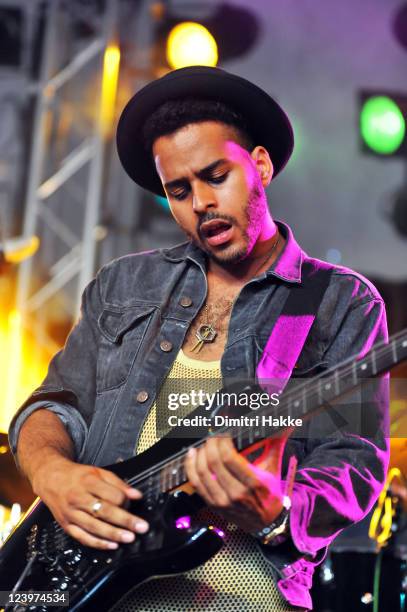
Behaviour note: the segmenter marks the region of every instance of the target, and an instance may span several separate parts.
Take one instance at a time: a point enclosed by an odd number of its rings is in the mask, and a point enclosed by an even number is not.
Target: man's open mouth
[[[213,220],[205,222],[201,225],[200,231],[201,235],[205,238],[208,243],[213,246],[222,244],[230,240],[232,234],[233,228],[232,224],[230,222],[220,219],[213,219]]]

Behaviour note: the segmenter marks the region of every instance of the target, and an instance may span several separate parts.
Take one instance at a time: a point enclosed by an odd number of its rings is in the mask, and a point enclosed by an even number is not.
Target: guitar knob
[[[78,555],[75,550],[71,549],[68,549],[63,552],[63,561],[67,566],[72,567],[76,565],[80,560],[82,555]]]
[[[62,590],[66,590],[68,587],[69,581],[69,577],[65,576],[63,582],[61,582],[59,588]]]

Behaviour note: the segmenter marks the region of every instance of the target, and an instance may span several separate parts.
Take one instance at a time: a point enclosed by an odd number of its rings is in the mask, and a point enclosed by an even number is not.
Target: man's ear
[[[268,152],[263,146],[256,146],[251,153],[251,156],[254,162],[263,186],[263,187],[267,187],[270,183],[272,179],[274,171],[274,168]]]

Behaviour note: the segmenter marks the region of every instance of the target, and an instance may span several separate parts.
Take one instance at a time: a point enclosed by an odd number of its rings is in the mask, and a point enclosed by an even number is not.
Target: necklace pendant
[[[198,353],[201,349],[204,343],[202,340],[198,340],[198,342],[192,347],[191,352],[195,352]]]
[[[215,330],[211,324],[207,324],[200,325],[195,334],[198,341],[191,350],[197,352],[199,352],[205,343],[213,342],[217,334],[216,330]]]

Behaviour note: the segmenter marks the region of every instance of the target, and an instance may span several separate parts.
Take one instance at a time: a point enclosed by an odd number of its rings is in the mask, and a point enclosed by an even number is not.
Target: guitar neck
[[[326,371],[314,378],[302,381],[292,389],[283,394],[278,407],[269,407],[255,413],[259,416],[257,425],[226,427],[216,430],[216,434],[227,433],[233,438],[238,451],[242,451],[271,436],[270,427],[262,422],[262,416],[277,417],[281,415],[305,422],[335,400],[369,379],[379,376],[407,358],[407,329],[391,337],[389,342],[376,345],[360,359],[351,358],[344,361],[337,367]],[[158,493],[165,493],[188,481],[183,466],[188,447],[160,463],[153,466],[144,474],[137,476],[137,486],[151,493],[152,488]],[[273,435],[281,434],[287,427],[284,422],[280,425],[273,423]],[[192,445],[196,447],[200,447],[211,434]],[[259,387],[253,386],[253,391],[259,392]],[[245,392],[250,392],[249,387]]]
[[[287,407],[289,415],[293,418],[308,418],[322,406],[329,404],[361,384],[388,371],[401,362],[407,359],[407,330],[403,331],[393,336],[388,343],[384,342],[375,346],[361,358],[349,358],[336,367],[328,370],[316,377],[305,381],[284,397],[284,403]]]

